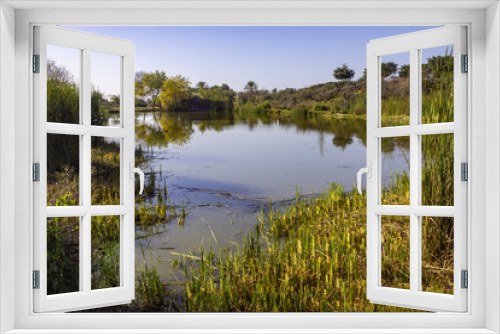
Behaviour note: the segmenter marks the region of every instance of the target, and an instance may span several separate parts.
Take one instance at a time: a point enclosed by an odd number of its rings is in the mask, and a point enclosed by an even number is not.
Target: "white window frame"
[[[34,92],[34,162],[39,163],[39,181],[33,184],[34,202],[34,269],[39,271],[39,289],[34,289],[34,312],[69,311],[128,303],[134,298],[135,294],[135,205],[134,179],[133,172],[135,151],[134,70],[134,45],[126,40],[51,26],[35,26],[34,31],[34,53],[39,55],[40,64],[47,64],[47,45],[57,45],[78,50],[80,70],[80,122],[76,124],[53,123],[47,121],[47,66],[39,65],[39,73],[33,74]],[[75,292],[47,295],[47,218],[74,217],[79,218],[79,290]],[[80,206],[47,206],[47,134],[77,135],[80,139],[79,162]],[[120,63],[120,122],[119,127],[97,126],[91,124],[91,108],[90,104],[92,55],[93,51],[116,56]],[[91,285],[92,250],[91,239],[91,220],[93,216],[120,215],[119,255],[119,286],[110,288],[92,290]],[[91,137],[105,137],[118,139],[120,143],[120,205],[91,205]]]
[[[44,10],[36,9],[13,11],[6,3],[0,4],[0,42],[2,46],[0,65],[3,71],[0,79],[1,109],[0,138],[0,158],[15,158],[15,164],[10,165],[1,160],[0,171],[1,192],[0,205],[2,209],[0,263],[2,271],[0,279],[2,330],[17,329],[12,333],[37,333],[39,329],[54,329],[49,332],[77,333],[76,329],[88,329],[87,333],[119,332],[144,333],[146,328],[172,332],[182,328],[190,328],[199,333],[206,329],[216,332],[235,332],[239,329],[250,328],[263,332],[293,332],[279,329],[295,328],[297,332],[335,332],[335,329],[350,328],[349,332],[415,333],[410,328],[420,328],[419,332],[436,333],[488,333],[500,331],[500,268],[499,257],[500,231],[499,226],[500,177],[498,171],[500,140],[498,133],[500,77],[499,63],[500,13],[497,2],[422,2],[404,1],[412,4],[403,9],[390,9],[393,3],[371,1],[369,9],[364,9],[365,3],[339,1],[333,4],[321,4],[301,2],[282,4],[277,1],[272,4],[237,5],[224,9],[218,2],[205,2],[202,8],[174,8],[180,4],[158,5],[171,8],[142,10],[126,9],[105,10],[89,9],[99,4],[88,1],[78,9]],[[471,239],[468,249],[469,286],[468,293],[469,308],[467,313],[400,314],[146,314],[33,314],[31,279],[32,260],[28,261],[31,253],[33,212],[25,209],[33,206],[30,198],[27,204],[26,197],[33,192],[30,179],[32,148],[32,77],[30,73],[32,37],[32,27],[36,24],[87,25],[390,25],[420,25],[465,24],[469,29],[470,75],[468,79],[469,93],[468,145],[470,154],[468,204],[469,235]],[[5,137],[7,124],[15,128],[15,146]],[[7,190],[4,185],[15,187],[15,200],[10,202],[7,198],[12,188]],[[15,76],[15,98],[4,95],[14,90],[8,84]],[[4,173],[15,170],[15,181]],[[22,6],[43,6],[37,3],[18,3]],[[15,106],[15,119],[11,119],[13,110],[5,111],[10,106]],[[15,227],[4,219],[15,217]],[[15,44],[13,38],[5,27],[15,31]],[[9,203],[14,204],[15,212],[8,211]],[[54,6],[72,6],[67,2]],[[11,57],[15,45],[15,61]],[[405,7],[401,0],[396,6]],[[486,183],[486,171],[490,175]],[[485,133],[491,134],[487,141]],[[15,73],[9,66],[15,66]],[[141,330],[131,330],[140,326]]]
[[[374,303],[429,310],[442,310],[462,312],[466,310],[467,289],[461,288],[461,270],[467,270],[467,238],[466,234],[467,220],[467,182],[461,181],[460,163],[467,163],[467,135],[466,126],[467,104],[467,73],[461,73],[461,55],[467,55],[466,26],[448,26],[369,41],[367,49],[367,161],[371,176],[367,180],[367,298]],[[453,45],[454,59],[454,121],[446,123],[422,124],[421,120],[422,78],[421,70],[423,61],[421,51],[428,48]],[[446,294],[421,291],[422,281],[422,234],[421,219],[425,216],[454,217],[454,278],[454,294]],[[453,134],[454,138],[453,156],[454,160],[454,206],[424,206],[421,202],[422,181],[421,176],[421,135]],[[409,52],[410,78],[410,125],[382,127],[381,100],[381,66],[383,56]],[[409,254],[410,286],[409,290],[386,287],[381,285],[381,237],[382,233],[381,216],[407,216],[409,220],[409,234],[410,250]],[[410,142],[410,205],[381,205],[381,195],[383,187],[381,183],[381,139],[406,135]]]

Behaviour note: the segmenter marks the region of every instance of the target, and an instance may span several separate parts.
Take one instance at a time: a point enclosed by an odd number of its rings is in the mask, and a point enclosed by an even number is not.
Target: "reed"
[[[186,309],[192,312],[344,312],[411,311],[400,308],[372,304],[366,298],[366,200],[354,191],[346,192],[341,185],[333,184],[330,188],[318,197],[296,197],[296,204],[282,209],[274,207],[260,213],[255,231],[248,234],[240,245],[230,249],[213,250],[200,248],[198,264],[185,271],[188,278],[185,291]],[[385,286],[409,289],[409,225],[407,217],[383,217],[382,280]],[[453,285],[449,275],[439,270],[433,270],[431,279],[426,280],[427,291],[432,291],[449,293]],[[424,223],[424,234],[429,245],[425,252],[432,253],[439,247],[443,247],[430,224]],[[448,258],[452,255],[452,249],[447,238],[443,250]],[[423,257],[424,268],[437,266],[427,257]],[[392,195],[389,187],[386,196]],[[399,193],[400,189],[393,189]]]

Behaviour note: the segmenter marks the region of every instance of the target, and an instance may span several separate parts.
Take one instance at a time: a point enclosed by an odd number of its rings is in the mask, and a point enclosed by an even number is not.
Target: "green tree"
[[[410,74],[410,65],[408,64],[404,64],[406,65],[401,65],[401,66],[399,70],[398,74],[400,78],[409,78]]]
[[[196,88],[199,90],[204,90],[209,88],[208,84],[207,83],[203,81],[199,81],[196,85]]]
[[[244,88],[245,90],[246,91],[250,93],[255,93],[257,91],[258,87],[258,85],[253,81],[248,81]]]
[[[145,95],[149,95],[153,104],[153,109],[159,101],[158,96],[162,93],[163,84],[167,79],[166,72],[157,70],[153,72],[145,73],[143,78],[144,92]]]
[[[91,124],[101,126],[107,125],[107,116],[102,107],[105,101],[104,97],[102,92],[97,89],[99,88],[92,87],[91,94]]]
[[[341,81],[348,82],[354,77],[355,73],[355,71],[351,69],[349,69],[348,65],[344,63],[341,67],[336,68],[333,72],[333,74],[334,78]]]
[[[333,73],[334,78],[341,81],[345,83],[350,83],[346,88],[345,84],[341,94],[344,105],[344,110],[349,110],[350,101],[352,100],[353,91],[350,86],[351,79],[356,75],[354,70],[350,69],[345,62],[341,67],[336,68]]]
[[[49,58],[47,61],[47,120],[48,122],[79,124],[79,88],[72,75],[66,68],[57,64],[55,60]]]
[[[113,107],[119,107],[120,105],[120,95],[111,95],[110,98]]]
[[[136,108],[138,106],[145,107],[145,100],[144,102],[145,94],[145,88],[143,78],[144,80],[145,72],[143,71],[139,71],[135,73],[135,104]]]
[[[172,109],[181,101],[190,97],[190,83],[188,79],[179,75],[166,79],[163,83],[163,87],[160,98],[162,103],[166,106],[167,109]]]
[[[54,59],[47,59],[47,121],[59,123],[80,124],[79,113],[80,103],[79,88],[72,75],[65,67],[58,65]],[[63,171],[67,167],[78,170],[79,162],[79,141],[77,136],[70,136],[51,134],[47,134],[47,167],[49,176],[57,172]]]
[[[392,62],[385,62],[381,64],[381,73],[383,78],[384,78],[388,77],[397,72],[398,66],[396,63]]]
[[[447,49],[444,56],[434,56],[427,59],[427,63],[422,65],[422,71],[424,76],[431,76],[437,79],[441,77],[448,76],[448,74],[453,72],[453,66],[454,68],[453,59],[453,55],[449,54],[450,51]]]
[[[224,91],[229,91],[231,90],[228,84],[224,83],[219,87]]]

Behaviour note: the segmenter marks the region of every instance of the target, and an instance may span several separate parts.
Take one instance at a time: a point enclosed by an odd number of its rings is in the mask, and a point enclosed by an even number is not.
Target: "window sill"
[[[125,330],[121,329],[111,330],[86,330],[76,329],[68,330],[58,329],[52,330],[48,329],[40,330],[31,329],[27,330],[10,330],[4,334],[94,334],[184,334],[231,334],[235,333],[250,334],[314,334],[378,334],[382,333],[387,334],[420,334],[477,334],[496,333],[486,329],[477,329],[205,329],[161,329],[139,330],[135,329]]]

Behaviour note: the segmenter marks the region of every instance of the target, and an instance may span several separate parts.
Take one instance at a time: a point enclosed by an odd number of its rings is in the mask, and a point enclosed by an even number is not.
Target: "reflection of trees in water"
[[[388,153],[392,152],[397,149],[403,150],[408,152],[410,148],[410,140],[408,136],[403,136],[399,137],[395,137],[385,138],[381,141],[381,151],[384,153]]]
[[[352,144],[355,137],[359,138],[364,146],[366,146],[366,119],[351,119],[327,118],[321,115],[309,114],[283,114],[269,113],[263,114],[220,112],[216,113],[210,112],[197,113],[184,112],[182,113],[151,113],[153,121],[148,122],[145,117],[137,120],[136,129],[137,139],[143,139],[148,146],[166,147],[170,144],[183,145],[189,142],[194,131],[195,123],[202,133],[208,130],[220,132],[226,130],[243,123],[252,131],[258,126],[263,127],[273,127],[279,124],[279,128],[292,129],[300,133],[306,133],[310,132],[333,135],[332,145],[343,149]],[[323,145],[320,139],[319,146]]]
[[[144,140],[147,146],[167,147],[170,144],[183,145],[189,141],[194,130],[191,122],[184,119],[175,114],[170,113],[158,114],[152,113],[154,121],[153,124],[146,124],[145,122],[141,124],[136,124],[136,138],[139,139]]]
[[[342,149],[343,150],[353,142],[352,136],[351,138],[350,136],[344,137],[338,136],[334,136],[332,140],[333,145]]]

